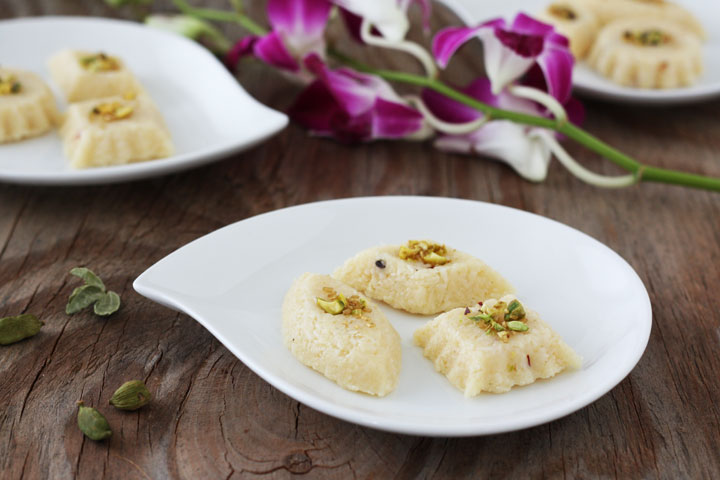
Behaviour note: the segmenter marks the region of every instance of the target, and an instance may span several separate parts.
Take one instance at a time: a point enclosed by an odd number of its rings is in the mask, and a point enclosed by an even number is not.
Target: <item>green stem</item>
[[[450,87],[436,79],[399,71],[377,69],[359,62],[333,49],[329,49],[328,53],[340,61],[360,71],[376,75],[387,80],[431,89],[483,113],[489,119],[502,119],[521,124],[554,130],[572,139],[635,175],[638,181],[649,181],[686,186],[720,192],[720,178],[716,178],[645,165],[616,149],[584,130],[568,122],[559,122],[553,119],[493,107]],[[192,7],[184,0],[172,0],[180,12],[208,20],[237,23],[254,35],[265,35],[267,30],[242,13],[205,8]]]
[[[219,10],[210,8],[205,8],[193,7],[184,0],[173,0],[174,4],[182,13],[207,20],[230,22],[237,23],[251,33],[257,35],[264,35],[267,30],[245,15],[237,12]]]

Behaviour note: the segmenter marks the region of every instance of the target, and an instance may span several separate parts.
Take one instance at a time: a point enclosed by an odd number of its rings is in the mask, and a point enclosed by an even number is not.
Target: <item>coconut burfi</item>
[[[67,111],[66,117],[60,131],[64,145],[64,152],[72,167],[77,168],[117,165],[166,157],[172,154],[173,148],[169,133],[161,115],[150,98],[144,94],[134,96],[119,96],[96,99],[71,104]]]
[[[562,34],[568,38],[571,51],[576,60],[584,57],[589,50],[593,42],[599,26],[597,18],[594,12],[580,1],[570,0],[556,0],[550,4],[542,11],[538,14],[537,18],[542,21],[550,23]]]
[[[305,273],[296,280],[286,294],[282,307],[282,334],[285,345],[300,362],[317,371],[346,389],[384,397],[396,388],[401,367],[401,350],[400,337],[379,308],[351,287],[327,275]]]
[[[120,58],[101,52],[93,52],[70,50],[63,50],[50,58],[48,65],[53,81],[62,89],[69,103],[117,95],[122,95],[140,90],[139,84],[132,73]]]
[[[580,368],[581,358],[533,311],[525,308],[512,294],[498,299],[488,299],[479,306],[453,309],[433,319],[414,333],[414,343],[423,349],[424,356],[433,362],[436,370],[446,376],[450,382],[468,397],[473,397],[482,392],[500,393],[509,391],[513,386],[527,385],[538,379],[551,377],[568,368]]]
[[[697,36],[673,21],[656,18],[642,18],[638,17],[615,20],[604,27],[596,39],[588,58],[589,64],[596,70],[617,83],[631,87],[650,88],[676,88],[693,84],[702,72],[702,59],[701,42]]]
[[[56,103],[50,90],[40,77],[30,72],[14,69],[0,68],[0,143],[15,141],[40,135],[50,130],[59,118]]]
[[[333,273],[334,277],[354,287],[373,299],[384,301],[392,307],[419,314],[434,314],[471,303],[479,298],[497,297],[514,292],[513,287],[500,275],[482,261],[470,255],[429,240],[412,240],[404,245],[391,245],[376,247],[362,251],[347,261]]]

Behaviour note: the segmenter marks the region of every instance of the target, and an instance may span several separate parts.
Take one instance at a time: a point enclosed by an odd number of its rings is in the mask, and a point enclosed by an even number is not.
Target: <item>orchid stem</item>
[[[237,23],[249,32],[255,35],[263,35],[267,33],[266,29],[255,22],[247,16],[239,12],[219,10],[218,9],[194,7],[184,0],[173,0],[173,4],[184,14],[207,20],[230,22]]]
[[[720,192],[720,178],[711,177],[645,165],[616,149],[582,129],[568,122],[560,123],[554,119],[495,108],[452,88],[438,80],[404,72],[377,69],[354,60],[335,50],[330,50],[330,55],[360,71],[376,75],[387,80],[428,88],[481,112],[493,119],[505,119],[517,123],[549,129],[561,133],[611,161],[636,176],[636,182],[647,181],[679,185]]]

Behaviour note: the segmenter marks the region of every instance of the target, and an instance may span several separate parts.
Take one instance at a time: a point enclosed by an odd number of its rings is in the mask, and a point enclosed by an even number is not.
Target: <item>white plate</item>
[[[645,287],[631,267],[614,252],[585,234],[549,219],[502,206],[465,200],[417,197],[372,197],[314,203],[275,211],[238,222],[191,242],[152,266],[133,282],[137,292],[159,303],[191,315],[252,370],[281,391],[316,410],[355,423],[387,431],[431,436],[462,436],[492,434],[534,426],[566,415],[591,403],[619,383],[637,363],[646,346],[651,328],[651,307]],[[445,379],[412,343],[412,331],[430,319],[382,308],[402,337],[403,365],[397,389],[384,399],[350,392],[299,363],[283,345],[280,332],[282,299],[293,280],[304,272],[328,273],[359,250],[384,243],[401,243],[413,238],[432,238],[484,259],[517,286],[519,297],[539,313],[584,359],[581,369],[502,394],[484,394],[468,400]]]
[[[588,96],[626,103],[635,103],[651,105],[667,105],[696,102],[720,95],[720,4],[714,1],[700,0],[681,0],[675,2],[690,10],[702,23],[709,36],[703,47],[704,72],[696,84],[685,88],[665,89],[647,89],[624,87],[613,82],[593,70],[583,62],[578,63],[574,71],[573,83],[577,91]],[[493,18],[502,17],[509,19],[521,11],[531,15],[541,10],[552,0],[441,0],[456,12],[461,19],[469,25],[474,25]]]
[[[80,170],[69,169],[63,156],[60,139],[55,131],[37,138],[0,146],[0,181],[31,184],[69,185],[111,183],[160,175],[198,166],[234,152],[249,148],[281,130],[287,123],[287,117],[259,103],[247,94],[219,61],[204,48],[183,37],[156,30],[131,22],[95,18],[41,17],[0,22],[0,65],[33,71],[46,79],[54,89],[59,104],[64,106],[60,93],[51,82],[45,63],[51,55],[64,48],[102,50],[122,57],[156,102],[170,130],[177,154],[169,158],[127,165]]]

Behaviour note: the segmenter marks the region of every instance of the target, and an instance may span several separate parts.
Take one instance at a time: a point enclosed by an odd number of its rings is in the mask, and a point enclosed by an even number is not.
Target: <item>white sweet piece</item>
[[[539,20],[552,24],[557,31],[568,38],[571,52],[576,59],[582,59],[588,52],[598,31],[599,23],[595,13],[581,1],[569,0],[559,0],[553,2],[536,16]]]
[[[0,68],[0,143],[15,141],[44,134],[52,128],[59,118],[56,103],[51,91],[41,78],[33,73],[16,69]]]
[[[68,102],[74,102],[117,95],[123,95],[129,92],[137,92],[140,88],[139,84],[122,60],[116,57],[98,52],[63,50],[50,58],[48,65],[53,81],[59,86],[66,96]]]
[[[60,131],[64,144],[64,152],[72,167],[77,168],[117,165],[166,157],[173,153],[171,138],[160,113],[147,95],[142,94],[131,100],[124,97],[110,97],[71,104]],[[111,113],[103,114],[101,110],[114,110],[118,115]]]
[[[459,308],[440,315],[414,332],[414,343],[423,349],[424,356],[433,362],[436,370],[445,375],[452,384],[463,392],[466,397],[473,397],[482,392],[500,393],[509,391],[513,386],[527,385],[538,379],[551,377],[568,368],[580,368],[581,359],[535,312],[525,309],[526,317],[521,321],[529,327],[527,331],[510,333],[505,341],[497,335],[497,331],[482,320],[473,320],[468,318],[478,313],[476,308],[467,316],[464,308]],[[516,297],[509,295],[499,299],[509,305]],[[492,307],[498,301],[490,298],[482,307]]]
[[[332,295],[328,289],[349,299],[360,292],[326,275],[305,273],[295,281],[287,293],[282,306],[282,333],[284,344],[301,363],[317,371],[344,388],[384,397],[396,388],[401,367],[401,350],[400,337],[379,308],[371,302],[366,300],[368,311],[352,315],[328,313],[317,304],[317,298],[328,300]]]
[[[400,258],[400,245],[391,245],[372,248],[362,251],[347,261],[333,273],[334,277],[350,285],[374,299],[383,301],[393,307],[413,313],[426,314],[434,314],[458,307],[472,304],[483,298],[496,297],[513,292],[513,287],[501,276],[482,261],[470,255],[446,246],[445,256],[450,262],[440,265],[428,264],[422,261]],[[430,240],[423,243],[437,245]]]
[[[693,84],[702,72],[702,62],[701,43],[697,36],[672,21],[655,18],[629,18],[612,21],[602,29],[595,42],[588,58],[589,65],[618,84],[632,87],[649,88],[676,88]]]
[[[702,25],[694,15],[684,8],[674,3],[663,0],[579,0],[595,13],[601,25],[623,18],[656,18],[674,21],[681,24],[702,39],[706,39],[707,35]]]

